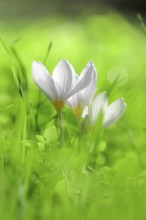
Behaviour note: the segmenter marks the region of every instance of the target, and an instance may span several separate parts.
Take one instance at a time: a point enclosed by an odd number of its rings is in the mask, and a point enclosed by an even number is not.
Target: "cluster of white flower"
[[[37,85],[41,90],[53,104],[58,114],[61,112],[64,107],[65,103],[71,107],[76,118],[80,120],[86,116],[89,118],[90,126],[96,123],[101,113],[103,114],[103,124],[105,127],[109,126],[118,120],[122,115],[126,109],[126,105],[123,98],[121,98],[112,103],[113,104],[108,105],[108,101],[106,92],[99,93],[94,99],[94,96],[96,89],[97,76],[96,69],[93,63],[89,62],[84,68],[79,77],[76,73],[74,69],[70,63],[66,60],[62,59],[56,66],[53,72],[52,77],[51,75],[42,63],[33,61],[32,66],[32,75],[34,80]]]

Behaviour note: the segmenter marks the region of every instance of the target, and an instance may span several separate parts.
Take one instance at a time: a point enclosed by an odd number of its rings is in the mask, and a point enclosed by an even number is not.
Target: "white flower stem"
[[[97,160],[99,153],[99,146],[102,139],[103,134],[103,130],[104,129],[100,128],[96,130],[98,131],[98,133],[97,131],[98,135],[96,135],[94,129],[91,133],[90,142],[94,142],[93,143],[90,147],[89,162],[89,166],[93,168],[94,169],[95,169]]]
[[[78,137],[78,149],[77,147],[78,152],[81,152],[82,144],[82,138],[81,125],[80,120],[78,123],[79,132]]]
[[[64,134],[63,121],[62,114],[62,110],[61,110],[59,111],[58,112],[59,125],[60,129],[60,140],[62,147],[64,144]]]
[[[99,142],[98,144],[94,144],[92,153],[91,154],[91,161],[90,164],[91,162],[91,167],[94,168],[95,168],[98,155],[99,151]]]

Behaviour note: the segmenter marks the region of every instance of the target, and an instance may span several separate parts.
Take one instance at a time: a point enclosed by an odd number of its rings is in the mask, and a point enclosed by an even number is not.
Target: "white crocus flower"
[[[89,62],[84,68],[81,73],[80,76],[81,77],[83,77],[90,68],[92,72],[92,78],[90,82],[87,87],[70,97],[67,101],[67,103],[72,109],[75,116],[78,120],[80,119],[83,111],[85,107],[86,106],[90,103],[93,98],[96,88],[96,70],[93,63],[91,62]],[[78,82],[78,77],[76,79]]]
[[[55,107],[58,113],[61,112],[62,108],[63,108],[66,101],[69,98],[76,93],[88,86],[93,77],[93,70],[92,72],[93,66],[91,65],[88,67],[80,77],[78,77],[70,63],[63,59],[62,59],[56,66],[53,72],[52,77],[50,74],[43,64],[39,62],[33,61],[32,66],[32,75],[34,80],[37,85],[41,90],[53,104]]]
[[[83,113],[82,115],[83,119],[87,114],[89,118],[89,123],[92,125],[94,125],[97,121],[99,117],[100,114],[103,114],[103,123],[104,127],[107,127],[111,125],[117,121],[122,115],[124,112],[126,108],[126,103],[124,103],[124,99],[122,98],[119,99],[113,102],[112,104],[108,105],[108,100],[106,94],[106,92],[103,92],[96,96],[96,97],[89,106],[85,108]]]

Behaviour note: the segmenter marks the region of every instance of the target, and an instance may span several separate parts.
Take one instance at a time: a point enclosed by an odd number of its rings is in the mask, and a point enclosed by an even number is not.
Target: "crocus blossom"
[[[53,104],[58,112],[60,112],[64,106],[66,100],[76,93],[80,91],[88,86],[93,77],[93,65],[89,65],[89,67],[85,69],[83,73],[78,77],[74,69],[71,64],[67,61],[63,59],[59,61],[54,70],[52,76],[51,75],[43,64],[39,62],[33,61],[32,66],[32,75],[35,82],[40,89],[47,97]]]
[[[83,118],[87,115],[88,115],[90,124],[93,125],[97,122],[100,114],[103,114],[103,123],[104,127],[107,127],[111,125],[117,121],[122,115],[124,112],[126,108],[126,103],[125,105],[124,100],[125,99],[121,98],[113,102],[112,104],[108,105],[108,100],[106,94],[106,92],[103,92],[98,95],[97,95],[90,105],[84,109],[82,116]]]
[[[96,88],[96,70],[93,63],[91,62],[89,62],[84,68],[81,73],[80,76],[81,77],[83,77],[90,68],[92,72],[92,77],[90,81],[90,82],[87,87],[86,87],[82,90],[78,92],[72,96],[67,100],[67,103],[72,109],[76,118],[79,120],[86,105],[87,106],[93,98]],[[79,79],[79,77],[77,75],[76,81],[80,80]]]

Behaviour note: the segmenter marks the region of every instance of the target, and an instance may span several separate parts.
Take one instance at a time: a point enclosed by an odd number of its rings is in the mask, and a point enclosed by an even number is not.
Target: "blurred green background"
[[[77,219],[81,220],[110,219],[145,220],[146,216],[145,206],[146,198],[146,116],[145,112],[146,92],[146,37],[144,25],[137,17],[138,12],[144,13],[140,6],[136,10],[136,4],[145,6],[143,1],[135,2],[134,6],[127,6],[122,3],[122,8],[114,2],[89,1],[80,1],[76,2],[68,1],[8,1],[0,0],[0,37],[5,45],[1,41],[0,50],[0,70],[1,74],[0,87],[0,205],[0,219],[42,219]],[[38,90],[32,79],[31,72],[31,65],[33,60],[44,62],[50,42],[52,46],[46,60],[46,65],[51,72],[61,58],[65,58],[72,63],[77,72],[80,73],[85,64],[90,60],[94,62],[98,72],[97,93],[106,90],[109,94],[109,103],[123,96],[127,106],[125,114],[115,125],[105,130],[95,171],[87,171],[85,167],[87,159],[87,145],[83,146],[84,150],[79,154],[76,149],[77,143],[77,130],[75,121],[70,110],[66,108],[64,114],[64,123],[66,139],[66,146],[62,149],[58,148],[58,134],[55,126],[56,120],[56,115],[50,103]],[[18,89],[17,81],[20,76],[21,88]],[[118,82],[114,85],[114,78],[119,75]],[[20,94],[21,90],[24,95],[24,100]]]

